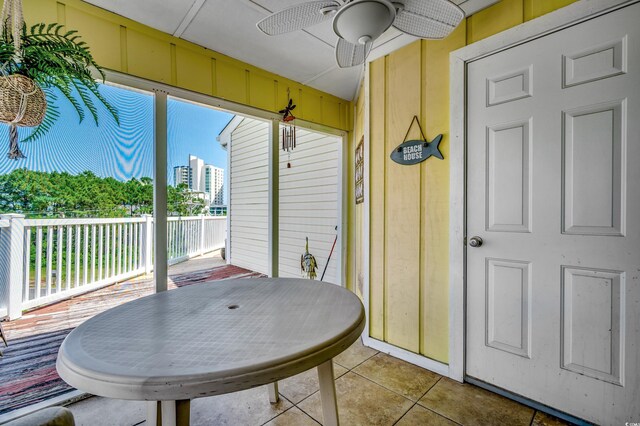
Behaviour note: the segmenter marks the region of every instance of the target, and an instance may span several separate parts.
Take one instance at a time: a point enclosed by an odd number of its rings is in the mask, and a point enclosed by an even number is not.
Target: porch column
[[[0,253],[4,253],[0,257],[0,284],[0,290],[4,293],[7,310],[7,314],[10,320],[20,318],[22,313],[23,288],[25,261],[24,232],[24,220],[25,216],[21,214],[6,214],[0,216],[0,220],[8,221],[9,226],[0,229]]]
[[[168,267],[167,260],[167,92],[159,90],[155,90],[154,112],[155,118],[154,141],[154,241],[154,278],[156,286],[156,292],[166,291],[168,286],[167,279],[167,271]]]
[[[270,272],[269,277],[278,277],[279,273],[278,269],[279,263],[279,145],[280,141],[279,136],[279,120],[272,120],[269,141],[269,200],[268,223],[268,265]]]

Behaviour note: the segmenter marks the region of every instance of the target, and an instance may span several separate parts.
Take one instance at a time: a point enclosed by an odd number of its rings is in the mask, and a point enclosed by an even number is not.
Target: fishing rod
[[[338,236],[337,233],[338,228],[339,227],[335,226],[336,235],[334,241],[329,255],[322,274],[321,277],[320,281],[322,281],[324,277],[328,267],[330,260],[336,244]]]

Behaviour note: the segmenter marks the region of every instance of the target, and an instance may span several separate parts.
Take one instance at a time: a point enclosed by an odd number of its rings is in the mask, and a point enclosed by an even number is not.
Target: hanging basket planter
[[[39,86],[31,79],[23,75],[15,74],[13,75],[0,77],[0,122],[21,126],[34,127],[42,123],[46,113],[47,105],[45,94]]]
[[[0,18],[0,121],[9,124],[9,147],[8,158],[15,160],[25,157],[19,147],[18,127],[31,127],[35,129],[22,142],[36,140],[49,131],[60,116],[58,105],[53,102],[47,103],[47,96],[51,100],[60,97],[69,101],[82,121],[88,112],[98,125],[99,112],[96,104],[103,105],[118,125],[119,123],[117,111],[100,92],[98,83],[94,78],[94,71],[98,73],[104,82],[104,73],[94,60],[86,44],[74,30],[66,30],[63,25],[55,23],[47,24],[41,23],[27,27],[24,22],[22,11],[22,0],[4,0]]]

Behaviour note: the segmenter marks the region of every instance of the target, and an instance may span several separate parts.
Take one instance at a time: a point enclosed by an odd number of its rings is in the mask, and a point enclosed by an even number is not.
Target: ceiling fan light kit
[[[257,23],[258,29],[270,36],[277,35],[305,28],[325,21],[333,17],[333,31],[338,37],[336,48],[336,60],[340,69],[364,64],[372,48],[373,42],[392,26],[400,31],[412,36],[429,39],[441,39],[449,35],[460,23],[464,18],[464,12],[455,4],[447,0],[321,0],[308,2],[290,7],[281,11],[274,13]]]
[[[372,42],[385,32],[393,23],[396,16],[396,10],[393,4],[386,0],[354,0],[338,10],[333,19],[333,30],[339,37],[353,44],[359,44],[364,45],[369,42]]]

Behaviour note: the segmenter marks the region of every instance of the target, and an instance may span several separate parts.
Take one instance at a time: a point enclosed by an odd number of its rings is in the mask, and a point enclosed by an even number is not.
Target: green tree
[[[89,171],[74,175],[64,172],[37,172],[24,169],[17,169],[8,174],[0,175],[0,213],[23,213],[30,217],[115,217],[136,216],[153,213],[153,181],[149,176],[122,182],[110,177],[102,178]],[[174,215],[194,215],[204,213],[204,201],[199,194],[191,191],[183,184],[176,187],[168,186],[168,213]]]

